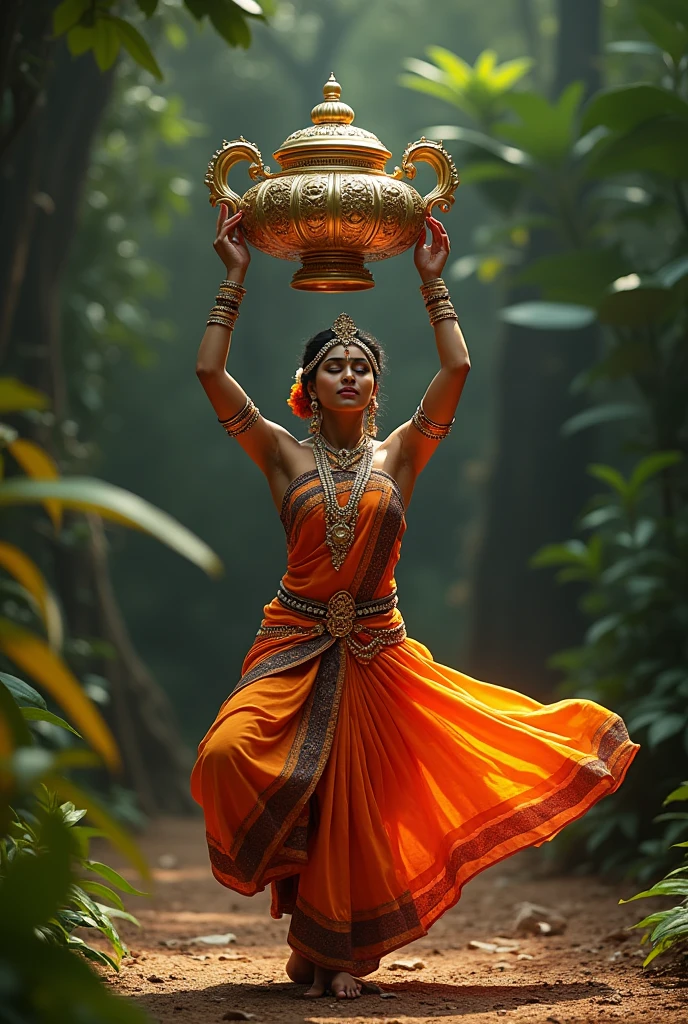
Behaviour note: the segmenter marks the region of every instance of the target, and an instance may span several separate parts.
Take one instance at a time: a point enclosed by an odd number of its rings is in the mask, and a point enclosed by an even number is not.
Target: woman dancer
[[[250,256],[237,215],[221,206],[215,245],[227,272],[200,346],[196,370],[220,422],[264,472],[287,535],[287,569],[243,665],[243,674],[200,745],[192,776],[192,796],[203,807],[212,872],[223,885],[249,896],[271,885],[273,918],[290,913],[288,977],[309,986],[304,995],[355,998],[369,986],[360,979],[376,970],[382,956],[422,936],[458,900],[464,884],[482,870],[518,850],[543,843],[619,786],[637,750],[619,717],[593,701],[568,698],[546,706],[509,688],[477,680],[435,662],[425,646],[407,637],[397,603],[394,574],[405,524],[404,514],[419,474],[450,429],[471,363],[441,272],[451,248],[445,228],[430,216],[413,254],[441,365],[413,416],[380,443],[374,418],[383,356],[379,345],[344,313],[307,343],[288,404],[297,416],[310,418],[310,438],[300,442],[281,426],[266,420],[225,368]]]

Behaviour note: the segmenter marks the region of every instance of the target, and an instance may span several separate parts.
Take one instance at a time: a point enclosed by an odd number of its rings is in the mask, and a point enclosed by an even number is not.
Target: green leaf
[[[254,0],[233,0],[234,4],[249,15],[256,17],[263,17],[264,13],[259,3]]]
[[[667,796],[663,802],[664,807],[670,803],[680,801],[688,801],[688,782],[684,782],[681,786],[674,790]]]
[[[82,955],[88,960],[110,968],[115,971],[120,970],[117,961],[107,953],[91,946],[79,937],[70,935],[67,941],[67,946]]]
[[[581,129],[581,133],[585,134],[599,125],[603,125],[615,132],[627,133],[645,121],[667,114],[674,114],[688,121],[688,103],[675,93],[648,83],[638,83],[604,90],[594,95],[584,113]]]
[[[94,26],[94,36],[93,51],[98,66],[101,71],[107,71],[115,62],[120,50],[120,35],[111,17],[97,17]]]
[[[88,27],[77,25],[69,30],[67,36],[67,42],[68,48],[72,56],[79,56],[85,53],[93,47],[95,39],[95,33],[93,27]]]
[[[484,181],[505,180],[503,179],[523,181],[527,180],[527,176],[523,169],[505,163],[501,161],[494,160],[469,163],[461,169],[461,181],[463,185],[472,184],[477,184]]]
[[[565,565],[587,565],[588,559],[588,548],[582,541],[572,540],[561,544],[552,544],[542,547],[530,560],[529,564],[536,568]]]
[[[647,741],[650,748],[653,749],[682,730],[686,724],[686,716],[678,714],[670,714],[664,716],[653,722],[648,731]],[[688,896],[688,887],[685,892]]]
[[[89,860],[84,865],[87,869],[99,875],[124,892],[130,895],[143,896],[147,896],[151,894],[139,890],[134,887],[120,874],[114,869],[107,865],[97,861]]]
[[[40,693],[23,680],[9,674],[0,672],[0,681],[9,689],[17,704],[21,707],[33,707],[47,710],[47,705]]]
[[[443,83],[432,80],[426,77],[421,77],[417,70],[416,74],[406,74],[400,75],[398,81],[401,86],[445,101],[454,105],[459,105],[456,102],[457,98],[455,93],[450,87]],[[410,64],[411,59],[405,63]],[[417,64],[426,63],[418,61]],[[430,130],[426,134],[431,135]],[[464,104],[460,104],[462,109]]]
[[[492,156],[497,156],[506,163],[516,167],[535,168],[535,163],[528,154],[514,146],[505,144],[481,132],[472,129],[454,125],[434,125],[425,129],[424,133],[427,137],[447,141],[456,140],[467,144]]]
[[[109,840],[137,869],[144,878],[150,878],[150,870],[146,861],[135,843],[124,829],[102,806],[99,801],[72,781],[54,773],[46,779],[46,785],[53,790],[64,800],[70,800],[76,805],[87,809],[90,819],[105,832]],[[103,875],[111,883],[113,879]]]
[[[171,516],[129,491],[94,478],[74,476],[55,480],[32,480],[17,478],[0,483],[0,505],[39,503],[52,497],[66,507],[98,513],[105,518],[149,533],[212,575],[222,574],[222,563],[208,546]]]
[[[473,75],[473,69],[463,58],[445,48],[438,46],[429,46],[426,50],[427,55],[437,67],[426,62],[418,62],[426,67],[419,69],[417,73],[421,74],[425,73],[427,77],[439,81],[445,81],[447,75],[452,81],[452,85],[460,89],[464,88],[470,81]],[[411,63],[406,61],[406,66],[411,70]]]
[[[592,464],[587,467],[588,474],[607,484],[618,493],[621,498],[625,500],[628,495],[628,485],[625,479],[620,472],[610,466],[602,464]]]
[[[18,935],[31,933],[34,928],[46,922],[53,917],[66,898],[71,878],[71,844],[68,830],[58,818],[47,816],[40,823],[40,849],[31,856],[15,857],[8,865],[0,890],[0,919],[4,930]]]
[[[519,273],[516,279],[517,283],[541,286],[543,290],[543,299],[586,306],[595,306],[602,299],[608,286],[630,270],[628,262],[616,248],[603,248],[599,246],[552,254],[535,260]]]
[[[155,13],[158,6],[159,0],[136,0],[138,7],[147,18],[150,18]]]
[[[48,711],[41,708],[31,707],[22,707],[21,712],[25,720],[30,721],[43,721],[59,727],[70,732],[74,735],[81,739],[84,739],[79,732],[73,728],[70,724],[60,717]]]
[[[494,126],[495,132],[518,146],[538,161],[553,166],[561,165],[569,155],[574,139],[575,120],[584,92],[583,82],[573,82],[565,89],[556,103],[552,104],[541,94],[533,92],[513,92],[506,95],[503,100],[521,119],[520,125],[504,121]]]
[[[614,54],[642,55],[644,56],[661,57],[663,50],[654,44],[643,40],[624,40],[609,42],[605,48],[607,53]]]
[[[598,315],[601,323],[619,327],[632,327],[647,326],[660,323],[672,315],[679,300],[667,289],[651,282],[644,281],[635,274],[631,274],[614,282],[610,289],[599,304]]]
[[[43,410],[51,405],[49,397],[44,393],[25,384],[16,378],[8,377],[0,377],[0,414],[4,415],[15,412],[31,409]]]
[[[499,314],[500,318],[506,322],[518,326],[540,330],[577,330],[591,325],[596,319],[595,311],[583,305],[534,301],[521,303],[502,309]]]
[[[674,895],[688,896],[688,879],[675,879],[673,880],[663,880],[657,883],[650,889],[637,894],[626,900],[619,901],[623,903],[628,903],[636,900],[642,898],[659,896]]]
[[[643,414],[643,410],[637,404],[625,402],[617,402],[591,407],[571,417],[561,426],[561,434],[566,437],[572,436],[582,430],[604,423],[640,418]]]
[[[240,46],[247,49],[250,45],[251,33],[244,16],[232,0],[205,0],[209,17],[218,34],[228,42],[230,46]]]
[[[112,21],[117,31],[122,44],[135,62],[159,79],[163,78],[162,72],[148,43],[138,30],[124,19],[113,17]]]
[[[665,470],[683,461],[683,454],[679,451],[656,452],[648,456],[636,465],[629,481],[628,488],[630,496],[636,496],[640,489],[645,483]]]
[[[649,36],[659,47],[670,55],[675,64],[679,63],[682,57],[688,49],[688,32],[674,23],[653,7],[648,4],[639,7],[636,11],[636,17]]]
[[[681,256],[666,265],[656,272],[655,276],[666,288],[670,289],[674,288],[688,277],[688,256]]]
[[[101,883],[86,879],[80,879],[79,884],[84,890],[97,896],[102,900],[108,900],[114,904],[119,910],[124,910],[124,905],[120,896],[111,889]]]
[[[589,177],[597,177],[638,172],[652,172],[669,179],[680,180],[688,177],[688,133],[685,119],[675,116],[664,116],[644,122],[627,134],[602,140],[591,153],[586,172]]]
[[[13,748],[31,748],[33,741],[31,734],[24,721],[21,711],[8,687],[0,681],[0,755],[4,757],[10,754]],[[5,725],[9,730],[12,740],[8,747],[6,746]],[[3,768],[0,781],[5,773]]]
[[[53,32],[55,36],[61,36],[79,22],[82,16],[91,6],[91,0],[63,0],[55,9],[53,13]]]

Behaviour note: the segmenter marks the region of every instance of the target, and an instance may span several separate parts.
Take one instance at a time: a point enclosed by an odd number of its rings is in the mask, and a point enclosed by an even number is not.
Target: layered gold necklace
[[[330,550],[333,567],[338,571],[352,545],[359,509],[359,503],[371,474],[373,460],[374,446],[371,438],[365,435],[354,449],[335,449],[319,433],[315,433],[313,440],[313,448],[316,467],[324,493],[326,542]],[[345,505],[341,507],[337,499],[337,492],[329,457],[332,453],[337,457],[342,453],[346,465],[342,465],[337,458],[339,468],[346,469],[358,458],[358,464],[349,497]]]
[[[358,443],[352,449],[340,448],[335,448],[321,433],[319,435],[327,451],[330,463],[334,463],[336,468],[343,470],[347,470],[361,458],[368,446],[368,436],[364,434]]]

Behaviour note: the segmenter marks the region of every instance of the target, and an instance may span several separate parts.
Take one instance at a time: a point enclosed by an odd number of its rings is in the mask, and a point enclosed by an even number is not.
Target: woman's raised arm
[[[229,217],[227,205],[221,204],[214,247],[226,267],[226,281],[221,284],[217,305],[213,308],[199,347],[196,363],[196,373],[214,409],[218,419],[265,474],[276,499],[288,484],[291,477],[290,456],[299,442],[281,426],[265,419],[259,412],[240,385],[226,370],[234,323],[245,291],[243,284],[251,256],[240,226],[241,212]]]
[[[414,250],[414,261],[422,282],[421,288],[434,330],[440,368],[428,387],[414,417],[395,430],[381,446],[388,450],[387,462],[406,499],[410,498],[416,478],[437,449],[437,442],[449,432],[470,367],[469,353],[445,285],[440,276],[449,254],[450,244],[446,230],[438,220],[428,215],[427,224],[431,232],[431,245],[425,245],[426,229],[425,224]]]

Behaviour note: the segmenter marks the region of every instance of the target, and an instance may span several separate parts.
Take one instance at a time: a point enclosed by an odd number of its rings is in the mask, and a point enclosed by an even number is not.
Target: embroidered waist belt
[[[260,626],[257,636],[323,635],[327,631],[334,639],[343,639],[356,658],[364,662],[369,661],[384,647],[400,643],[406,638],[406,630],[403,622],[391,627],[373,628],[365,624],[366,618],[392,611],[398,604],[396,590],[389,595],[380,599],[356,603],[349,591],[343,590],[336,592],[327,603],[305,599],[290,592],[280,583],[276,597],[284,607],[316,621],[313,627],[277,626]],[[370,640],[361,640],[355,634],[365,634]]]

